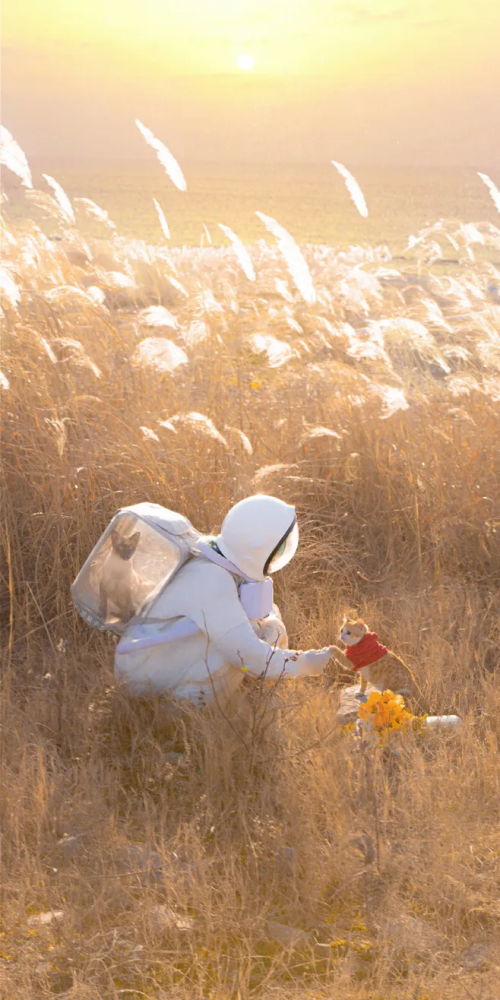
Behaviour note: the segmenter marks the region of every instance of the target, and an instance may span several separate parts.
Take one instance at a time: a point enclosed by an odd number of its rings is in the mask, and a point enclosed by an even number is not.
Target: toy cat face
[[[140,537],[140,530],[127,537],[122,535],[114,528],[111,533],[111,539],[113,551],[123,560],[127,561],[132,557],[136,550]]]
[[[340,634],[341,640],[348,646],[353,646],[360,642],[368,630],[367,626],[362,619],[352,620],[348,618],[345,618]]]

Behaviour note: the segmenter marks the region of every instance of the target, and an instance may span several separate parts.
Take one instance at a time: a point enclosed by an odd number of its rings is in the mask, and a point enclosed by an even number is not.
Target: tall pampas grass
[[[229,447],[227,440],[219,431],[211,418],[204,414],[194,411],[177,414],[169,418],[169,423],[173,425],[189,428],[215,441],[228,451]]]
[[[140,121],[136,119],[136,125],[146,141],[155,151],[160,162],[174,185],[181,191],[187,191],[187,185],[181,169],[178,163],[171,152],[167,148],[154,134],[150,129],[143,125]]]
[[[236,438],[243,448],[247,455],[252,456],[254,451],[253,446],[250,440],[246,434],[239,428],[231,426],[226,426],[225,430]]]
[[[297,356],[297,352],[285,341],[279,339],[271,335],[257,334],[250,335],[249,342],[253,350],[258,353],[264,353],[267,357],[270,368],[275,368],[279,367]]]
[[[500,191],[489,176],[478,171],[478,175],[484,183],[488,188],[490,192],[491,197],[496,208],[500,213]]]
[[[31,222],[32,203],[25,191],[22,223],[13,222],[8,201],[3,217],[2,473],[0,625],[2,724],[2,912],[0,976],[5,996],[27,1000],[144,998],[274,1000],[459,999],[459,986],[485,999],[498,993],[498,801],[500,561],[500,360],[497,285],[498,228],[476,225],[484,244],[453,219],[420,235],[408,263],[388,259],[384,247],[307,247],[317,298],[305,303],[285,269],[275,240],[251,250],[257,283],[242,280],[231,249],[152,246],[110,232],[85,241],[48,193],[56,241]],[[154,695],[131,699],[113,679],[114,642],[84,624],[70,605],[70,584],[117,509],[146,500],[183,512],[203,534],[217,532],[231,504],[257,491],[279,496],[296,507],[302,540],[293,562],[275,577],[276,598],[294,649],[316,648],[335,641],[345,609],[354,608],[412,666],[436,713],[458,713],[465,722],[457,733],[394,734],[399,754],[360,752],[352,735],[338,726],[337,711],[344,677],[331,668],[323,676],[290,683],[249,682],[229,708],[214,704],[201,712]],[[449,235],[461,252],[451,276],[425,260],[429,244],[449,245]],[[482,254],[466,257],[469,240]]]
[[[232,229],[225,225],[219,223],[219,226],[222,231],[231,242],[233,246],[239,262],[245,274],[250,281],[255,281],[256,276],[254,267],[248,251],[240,239]]]
[[[147,326],[156,327],[169,327],[175,329],[178,325],[175,317],[165,306],[152,306],[142,310],[138,314],[138,318],[141,323]]]
[[[0,292],[2,299],[7,301],[11,308],[16,309],[21,299],[21,290],[14,280],[10,272],[6,267],[0,266]]]
[[[42,174],[47,183],[53,189],[55,200],[56,200],[63,215],[68,223],[72,225],[76,224],[75,214],[69,198],[60,184],[51,176],[46,174]]]
[[[46,192],[35,189],[29,189],[26,193],[26,200],[30,203],[38,208],[47,216],[51,216],[65,228],[71,220],[65,207],[64,210],[56,199]]]
[[[165,338],[159,337],[152,337],[141,340],[132,356],[132,360],[135,365],[153,369],[160,373],[170,373],[175,371],[179,366],[187,364],[189,360],[185,351],[174,343]]]
[[[170,240],[170,232],[168,224],[162,209],[157,200],[154,197],[153,200],[163,234],[166,240]]]
[[[92,200],[84,197],[74,198],[74,204],[78,206],[92,219],[101,223],[111,229],[116,229],[116,224],[111,220],[107,211],[103,209]]]
[[[359,185],[353,176],[346,167],[337,161],[331,160],[332,163],[344,180],[349,193],[354,203],[360,214],[364,217],[368,217],[368,210],[363,193]]]
[[[10,133],[5,127],[0,125],[0,164],[6,167],[18,176],[25,187],[29,188],[33,188],[31,173],[26,156],[21,148]]]
[[[277,241],[279,249],[286,262],[292,278],[305,301],[312,305],[316,302],[316,293],[312,279],[306,260],[291,234],[272,217],[257,210],[256,214],[264,224],[267,230],[274,236]]]

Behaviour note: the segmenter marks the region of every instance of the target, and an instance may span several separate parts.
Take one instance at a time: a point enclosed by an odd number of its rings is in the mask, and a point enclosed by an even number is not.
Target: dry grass
[[[114,239],[88,239],[59,219],[65,238],[52,243],[30,222],[4,229],[7,281],[3,403],[5,495],[2,517],[4,604],[1,979],[5,997],[40,1000],[57,995],[73,1000],[166,998],[338,998],[344,1000],[488,1000],[498,981],[499,877],[498,673],[500,552],[499,311],[494,290],[500,235],[492,226],[478,227],[481,238],[453,221],[425,235],[401,267],[382,249],[354,248],[346,255],[324,247],[305,249],[318,301],[304,304],[277,253],[261,244],[250,251],[258,280],[250,285],[231,250],[170,251]],[[258,489],[296,501],[303,533],[298,555],[276,583],[292,643],[304,648],[333,641],[344,609],[358,608],[385,641],[408,660],[439,712],[458,712],[465,721],[460,734],[406,742],[399,758],[364,759],[335,726],[337,686],[326,680],[290,684],[277,693],[284,711],[264,729],[265,693],[250,689],[238,716],[171,716],[165,700],[131,701],[112,687],[112,641],[87,629],[70,608],[69,584],[117,507],[147,499],[184,511],[201,530],[213,529],[233,501]],[[163,371],[135,353],[141,339],[164,336],[179,350],[165,347]],[[423,261],[445,251],[449,234],[458,246],[458,277]],[[287,945],[271,921],[306,931],[309,936]],[[32,916],[44,911],[64,911],[51,925],[39,926]],[[164,306],[169,315],[142,311]]]

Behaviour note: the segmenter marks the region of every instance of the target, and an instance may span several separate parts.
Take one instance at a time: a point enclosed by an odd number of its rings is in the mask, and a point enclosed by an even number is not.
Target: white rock
[[[369,684],[367,686],[366,695],[362,697],[356,697],[360,691],[359,684],[355,684],[341,689],[338,709],[336,719],[342,726],[358,718],[358,712],[360,705],[364,703],[371,692],[376,689]]]

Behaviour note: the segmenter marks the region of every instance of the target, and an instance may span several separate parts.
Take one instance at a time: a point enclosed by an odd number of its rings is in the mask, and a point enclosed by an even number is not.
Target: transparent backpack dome
[[[148,607],[194,550],[199,535],[185,517],[155,504],[144,503],[123,509],[117,513],[84,564],[71,589],[72,597],[80,614],[91,626],[121,634],[130,622],[145,614]]]

